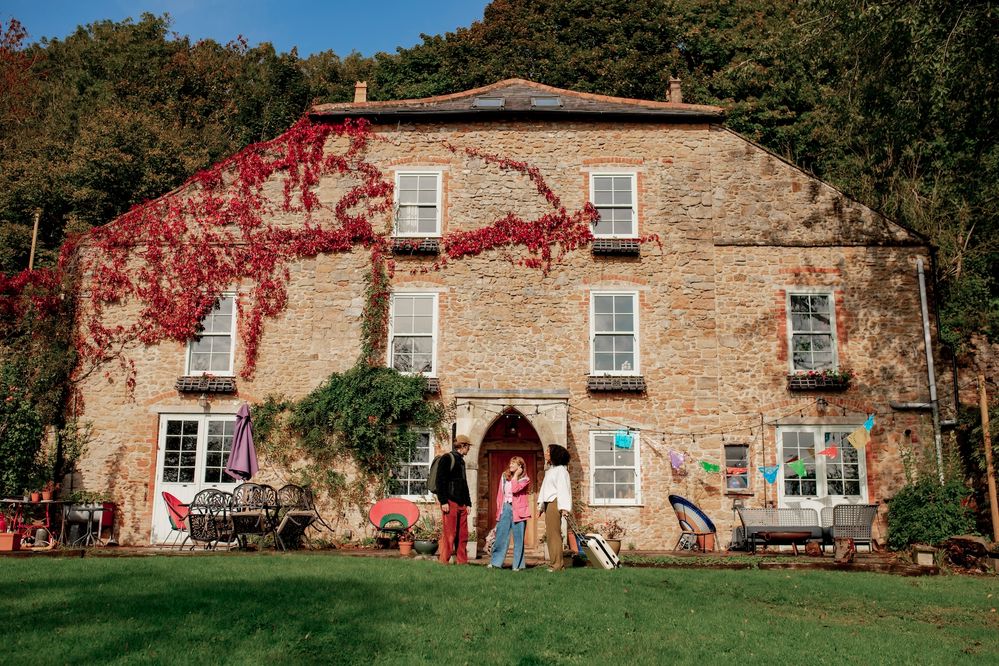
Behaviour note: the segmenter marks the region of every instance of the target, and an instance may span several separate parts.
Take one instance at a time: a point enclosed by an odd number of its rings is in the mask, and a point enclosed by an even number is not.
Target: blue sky
[[[356,50],[367,56],[379,51],[394,53],[397,46],[410,47],[420,42],[420,34],[444,34],[482,19],[487,0],[381,0],[371,1],[327,0],[142,0],[131,2],[122,0],[0,0],[0,21],[6,24],[11,17],[18,19],[29,32],[29,41],[34,42],[43,38],[62,38],[74,32],[77,26],[104,19],[119,21],[129,17],[137,19],[144,12],[160,15],[168,12],[173,19],[172,30],[193,39],[211,38],[223,44],[242,34],[252,45],[269,40],[280,53],[297,46],[302,57],[330,49],[342,56]]]

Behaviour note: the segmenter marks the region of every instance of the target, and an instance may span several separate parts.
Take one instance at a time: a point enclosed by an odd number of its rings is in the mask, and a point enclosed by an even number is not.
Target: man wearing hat
[[[443,526],[439,551],[439,561],[444,564],[449,563],[451,556],[455,555],[458,564],[467,564],[468,517],[471,501],[467,481],[464,457],[470,449],[470,439],[465,435],[457,435],[451,455],[440,460],[438,500],[441,506]]]

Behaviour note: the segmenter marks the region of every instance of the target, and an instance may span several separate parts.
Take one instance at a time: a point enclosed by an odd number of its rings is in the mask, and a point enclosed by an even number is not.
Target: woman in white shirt
[[[539,507],[545,517],[546,533],[549,555],[549,571],[564,571],[561,524],[561,517],[568,516],[572,508],[570,479],[567,467],[570,460],[570,454],[563,446],[551,445],[545,452],[545,460],[550,465],[546,472],[538,495]]]

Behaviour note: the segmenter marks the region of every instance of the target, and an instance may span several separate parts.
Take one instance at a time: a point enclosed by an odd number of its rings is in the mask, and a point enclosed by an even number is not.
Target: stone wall
[[[585,248],[568,255],[547,275],[513,264],[502,250],[460,260],[439,272],[418,273],[434,259],[398,256],[394,289],[439,294],[438,373],[443,401],[469,389],[494,392],[489,404],[547,391],[559,393],[565,420],[536,426],[545,445],[563,441],[575,457],[570,467],[577,505],[588,522],[617,517],[629,529],[624,541],[642,549],[672,547],[679,530],[666,496],[677,492],[700,504],[719,525],[724,546],[733,525],[732,499],[757,507],[774,495],[755,472],[748,493],[726,495],[720,474],[706,474],[695,461],[719,462],[725,442],[750,442],[752,466],[773,463],[777,418],[814,424],[859,423],[869,411],[879,415],[867,461],[870,499],[889,498],[902,481],[898,444],[906,437],[932,438],[926,415],[891,412],[888,401],[925,399],[927,388],[914,260],[928,253],[921,240],[731,132],[706,125],[510,122],[506,123],[380,127],[368,158],[391,175],[397,168],[432,167],[443,173],[443,232],[480,227],[511,211],[528,218],[546,210],[533,185],[524,177],[444,149],[441,139],[534,164],[570,210],[581,208],[589,196],[589,174],[594,171],[631,171],[638,176],[639,233],[659,236],[642,246],[641,257],[595,257]],[[292,263],[288,310],[265,324],[255,377],[238,381],[239,397],[213,400],[212,413],[234,413],[240,401],[258,402],[271,393],[300,398],[332,372],[346,370],[358,356],[366,250]],[[160,412],[203,411],[194,397],[180,397],[172,387],[184,364],[184,346],[168,343],[131,350],[138,381],[134,402],[127,400],[118,369],[108,368],[114,384],[96,372],[81,385],[85,419],[94,422],[96,438],[80,468],[84,487],[111,490],[122,506],[121,542],[148,543],[156,470],[156,451]],[[818,405],[813,394],[789,393],[784,297],[789,287],[829,287],[835,294],[840,362],[858,373],[854,386]],[[590,293],[596,290],[629,290],[639,294],[640,368],[648,387],[645,394],[588,393]],[[641,503],[624,507],[590,506],[590,431],[622,428],[641,430]],[[484,432],[491,416],[467,417],[459,413],[458,432]],[[329,178],[319,186],[322,199],[334,202],[344,185]],[[670,450],[684,450],[689,460],[679,473],[670,466]],[[298,223],[283,214],[281,225]]]

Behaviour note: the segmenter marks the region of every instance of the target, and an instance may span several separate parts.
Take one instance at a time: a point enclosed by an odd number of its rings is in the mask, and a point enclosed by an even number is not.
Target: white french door
[[[231,450],[235,423],[235,415],[207,415],[179,414],[175,415],[161,415],[158,442],[157,467],[151,536],[151,543],[161,543],[170,538],[171,526],[162,493],[167,491],[185,503],[190,502],[199,491],[209,488],[231,491],[237,482],[223,471]]]
[[[847,440],[847,436],[859,426],[786,426],[778,429],[778,459],[782,463],[777,483],[779,507],[790,507],[813,508],[821,512],[822,508],[843,503],[857,504],[868,502],[867,477],[865,451],[857,451]],[[806,473],[802,477],[789,470],[789,463],[801,461]],[[835,456],[819,453],[833,448],[837,451]]]

